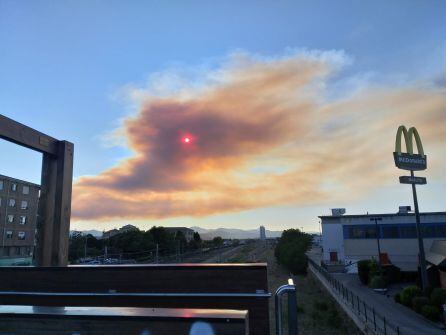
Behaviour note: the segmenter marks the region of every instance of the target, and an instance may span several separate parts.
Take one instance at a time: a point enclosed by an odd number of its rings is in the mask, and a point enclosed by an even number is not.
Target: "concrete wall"
[[[322,231],[323,239],[322,237],[323,256],[323,260],[328,261],[330,260],[330,252],[338,252],[338,260],[345,260],[344,247],[342,224],[339,221],[339,223],[331,223],[326,225],[322,225]]]

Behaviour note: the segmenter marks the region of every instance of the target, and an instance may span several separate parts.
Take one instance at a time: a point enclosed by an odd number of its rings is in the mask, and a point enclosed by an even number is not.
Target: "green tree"
[[[284,266],[290,271],[295,274],[302,273],[306,273],[307,265],[307,257],[305,253],[311,248],[312,236],[304,233],[297,229],[288,229],[283,232],[275,249],[275,255],[278,261],[278,263]]]
[[[200,236],[198,232],[194,232],[193,237],[193,238],[189,243],[189,248],[193,250],[194,250],[198,249],[202,247],[202,241]]]
[[[212,243],[215,247],[221,247],[223,245],[223,241],[222,237],[218,236],[217,236],[213,238]]]

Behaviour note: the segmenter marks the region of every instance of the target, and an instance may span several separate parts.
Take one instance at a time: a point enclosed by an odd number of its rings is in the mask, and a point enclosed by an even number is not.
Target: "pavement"
[[[400,327],[401,334],[406,335],[446,335],[446,330],[438,327],[435,323],[430,322],[410,309],[402,305],[395,302],[392,294],[381,294],[375,292],[366,286],[362,285],[357,274],[337,273],[332,273],[332,275],[355,294],[359,296],[360,299],[364,301],[378,313],[386,317],[387,320]],[[317,250],[313,250],[307,254],[308,256],[319,263],[320,259],[320,254]]]

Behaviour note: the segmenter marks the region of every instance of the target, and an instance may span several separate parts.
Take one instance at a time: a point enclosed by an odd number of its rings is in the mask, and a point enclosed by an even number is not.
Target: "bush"
[[[370,287],[374,289],[382,289],[386,288],[386,283],[385,279],[381,276],[373,276],[370,282]]]
[[[342,320],[338,312],[334,309],[335,310],[331,310],[328,314],[327,320],[327,324],[332,328],[339,328],[342,324]]]
[[[397,267],[393,265],[386,265],[382,267],[384,275],[388,284],[392,284],[397,283],[401,281],[401,270]]]
[[[417,296],[412,299],[412,307],[415,312],[420,313],[421,313],[422,309],[424,306],[429,304],[429,300],[427,297],[421,296]]]
[[[368,285],[369,282],[370,266],[371,261],[369,260],[361,260],[357,262],[358,268],[358,275],[360,280],[363,285]]]
[[[396,293],[396,295],[394,297],[395,302],[397,303],[401,303],[401,295],[400,293]]]
[[[430,305],[424,305],[421,310],[421,314],[428,319],[432,321],[437,321],[439,320],[441,311],[440,310],[438,307]]]
[[[417,296],[421,296],[421,290],[419,287],[412,285],[413,286],[408,286],[404,288],[401,292],[401,303],[406,306],[409,307],[411,307],[412,303],[412,299]]]
[[[324,311],[328,310],[328,304],[326,302],[322,301],[315,301],[313,304],[314,309]]]
[[[380,270],[379,264],[375,258],[371,258],[373,259],[370,262],[369,267],[370,269],[369,278],[373,278],[375,276],[381,275]]]
[[[430,301],[431,305],[438,307],[438,308],[442,308],[442,305],[445,303],[446,299],[446,289],[439,288],[435,288],[431,293],[430,297]]]

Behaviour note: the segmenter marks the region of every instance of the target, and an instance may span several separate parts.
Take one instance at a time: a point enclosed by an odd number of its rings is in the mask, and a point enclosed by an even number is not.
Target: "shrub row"
[[[374,288],[384,288],[387,284],[391,284],[400,282],[402,278],[402,274],[399,268],[393,265],[384,265],[381,267],[382,273],[379,272],[378,264],[376,260],[372,259],[373,260],[360,260],[358,263],[358,275],[360,280],[363,285],[368,285]],[[379,287],[375,287],[377,283]],[[376,277],[381,279],[375,279]]]
[[[438,321],[441,315],[442,307],[446,300],[446,289],[436,288],[432,290],[429,297],[423,294],[420,288],[414,285],[405,287],[401,292],[396,294],[394,298],[397,303],[400,303],[412,309],[416,312],[422,315],[428,319],[432,321]]]

